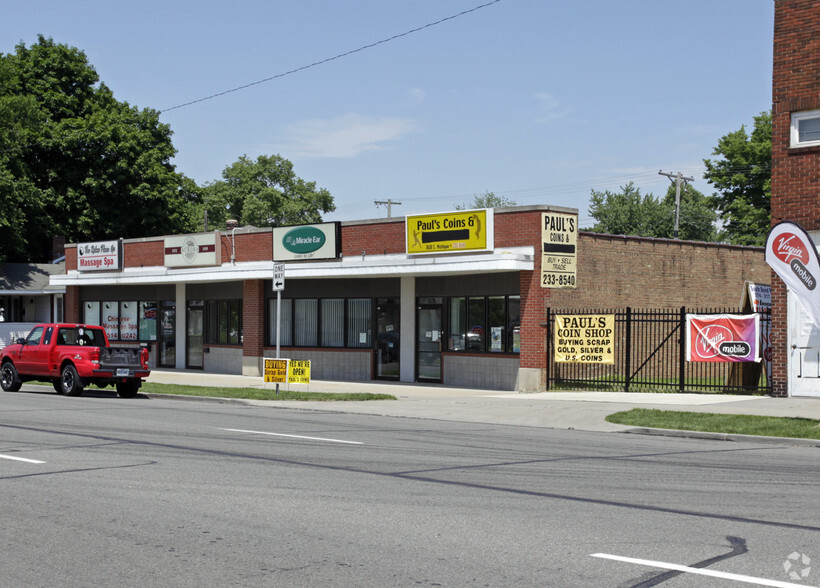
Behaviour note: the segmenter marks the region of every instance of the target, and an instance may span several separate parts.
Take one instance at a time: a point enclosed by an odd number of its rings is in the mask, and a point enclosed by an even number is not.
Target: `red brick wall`
[[[762,247],[746,247],[663,239],[618,236],[581,232],[579,238],[577,289],[553,289],[549,304],[555,308],[612,308],[616,307],[659,308],[738,306],[742,300],[744,281],[769,284],[771,276],[770,268],[765,262]]]
[[[360,224],[342,224],[342,253],[344,257],[348,257],[360,255],[377,255],[401,253],[405,253],[406,249],[405,234],[405,222],[403,218],[396,220],[386,220],[382,222],[368,222]]]
[[[771,205],[773,224],[785,220],[797,221],[807,230],[820,230],[820,147],[790,148],[791,112],[820,109],[820,4],[815,0],[775,0],[774,42],[773,46],[772,163]],[[785,285],[773,274],[772,279],[772,335],[771,339],[773,355],[772,376],[773,394],[785,396],[787,385],[787,318]]]
[[[244,280],[243,285],[243,356],[261,357],[263,353],[264,341],[264,308],[265,292],[263,280]]]
[[[164,238],[160,238],[152,239],[129,241],[123,244],[124,267],[143,267],[164,266]]]

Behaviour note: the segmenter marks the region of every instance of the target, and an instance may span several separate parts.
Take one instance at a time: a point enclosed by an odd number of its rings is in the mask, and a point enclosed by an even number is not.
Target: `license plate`
[[[116,371],[116,376],[119,377],[126,377],[130,375],[130,370],[126,368],[118,368]]]

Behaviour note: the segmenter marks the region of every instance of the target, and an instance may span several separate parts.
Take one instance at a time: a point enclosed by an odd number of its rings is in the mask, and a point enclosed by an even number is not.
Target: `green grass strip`
[[[632,426],[681,430],[791,438],[820,439],[820,420],[802,418],[689,412],[638,408],[613,414],[606,417],[607,422]]]
[[[210,397],[236,399],[269,400],[328,401],[359,401],[382,400],[396,400],[395,396],[388,394],[358,393],[334,393],[291,391],[280,388],[278,396],[274,387],[266,388],[232,388],[163,384],[145,381],[140,389],[140,393]]]

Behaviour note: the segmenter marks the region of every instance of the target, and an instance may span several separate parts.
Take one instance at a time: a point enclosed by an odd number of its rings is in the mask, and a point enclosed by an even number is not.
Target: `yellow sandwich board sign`
[[[264,358],[264,383],[287,383],[289,359],[282,359]]]
[[[406,245],[408,254],[428,254],[491,250],[493,246],[493,221],[492,208],[421,215],[406,216]]]
[[[310,360],[290,360],[288,372],[288,383],[310,384]]]

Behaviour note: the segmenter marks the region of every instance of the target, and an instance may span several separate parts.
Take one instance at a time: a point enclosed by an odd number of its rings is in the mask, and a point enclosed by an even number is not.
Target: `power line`
[[[178,105],[159,111],[163,113],[209,100],[242,90],[277,79],[327,63],[377,46],[412,34],[468,14],[497,3],[502,0],[493,0],[486,3],[410,30],[392,36],[328,58],[303,66],[266,78]]]

